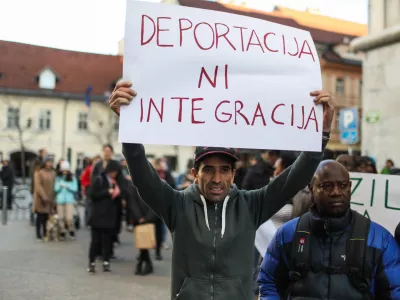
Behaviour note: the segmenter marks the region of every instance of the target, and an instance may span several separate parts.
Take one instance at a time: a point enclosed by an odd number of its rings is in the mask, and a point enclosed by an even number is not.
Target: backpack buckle
[[[297,281],[301,279],[301,274],[298,272],[294,271],[290,271],[289,273],[289,277],[291,281]]]

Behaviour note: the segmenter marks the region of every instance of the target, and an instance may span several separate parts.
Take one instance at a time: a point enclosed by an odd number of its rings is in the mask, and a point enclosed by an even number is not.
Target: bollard
[[[7,192],[8,188],[7,186],[3,186],[3,196],[2,203],[3,201],[2,214],[2,225],[6,225],[7,223]]]

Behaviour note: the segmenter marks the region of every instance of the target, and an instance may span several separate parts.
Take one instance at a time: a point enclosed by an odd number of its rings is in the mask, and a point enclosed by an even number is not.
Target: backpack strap
[[[289,276],[290,283],[287,290],[285,299],[289,298],[292,291],[294,284],[301,279],[305,277],[310,269],[311,245],[311,227],[309,213],[300,216],[296,226],[296,229],[292,243],[292,252],[291,257]]]
[[[352,210],[352,219],[347,241],[346,257],[348,276],[350,281],[353,285],[364,297],[364,299],[370,299],[371,279],[372,272],[366,263],[366,253],[370,224],[370,220],[367,218]]]

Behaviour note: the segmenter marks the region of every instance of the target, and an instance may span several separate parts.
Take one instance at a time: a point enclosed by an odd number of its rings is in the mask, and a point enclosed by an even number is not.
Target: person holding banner
[[[132,180],[144,202],[163,220],[173,235],[172,281],[171,299],[188,300],[198,300],[211,299],[218,300],[249,299],[253,298],[252,287],[252,278],[255,235],[257,228],[277,212],[295,195],[309,183],[323,156],[323,152],[302,152],[293,165],[262,188],[252,191],[238,190],[234,184],[235,164],[238,158],[233,148],[197,147],[194,156],[194,165],[192,169],[194,184],[183,191],[177,191],[161,180],[147,159],[143,144],[123,143],[123,153],[126,159]],[[323,126],[322,149],[326,149],[334,111],[334,103],[329,94],[323,91],[315,91],[310,94],[313,98],[315,105],[323,105]],[[136,94],[130,82],[119,82],[109,100],[111,109],[119,115],[120,107],[129,104]]]
[[[275,299],[344,299],[348,300],[369,299],[389,300],[394,299],[400,299],[400,248],[389,231],[367,218],[350,209],[351,191],[351,184],[350,175],[343,165],[333,160],[326,160],[321,163],[309,187],[313,198],[313,206],[308,213],[285,224],[278,230],[270,244],[261,266],[259,277],[260,291],[260,300]]]

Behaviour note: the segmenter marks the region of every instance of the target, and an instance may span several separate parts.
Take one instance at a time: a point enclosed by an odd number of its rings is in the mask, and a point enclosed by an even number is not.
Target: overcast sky
[[[5,40],[79,51],[109,54],[116,54],[118,49],[118,41],[124,37],[125,7],[126,0],[0,0],[0,40]],[[246,0],[248,6],[265,10],[271,10],[276,4],[302,10],[309,6],[319,8],[322,14],[362,23],[367,23],[367,0]],[[153,2],[160,2],[160,0],[146,0]]]

